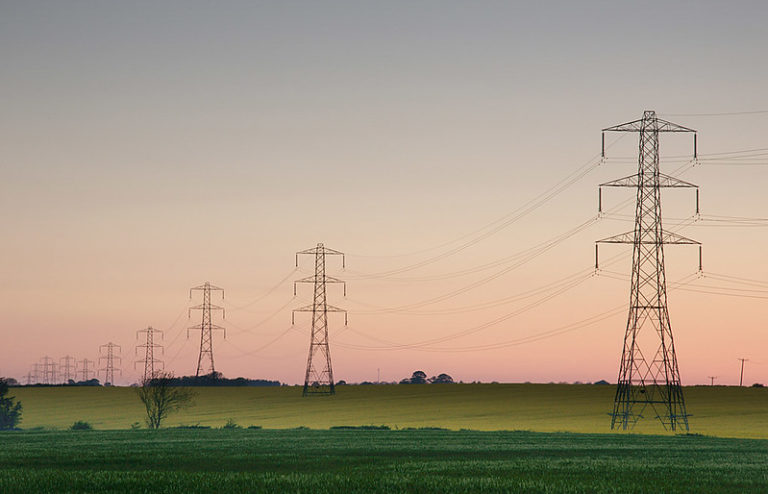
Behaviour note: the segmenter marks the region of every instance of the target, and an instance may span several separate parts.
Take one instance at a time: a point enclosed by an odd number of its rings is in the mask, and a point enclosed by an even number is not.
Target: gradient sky
[[[402,2],[0,1],[0,219],[2,256],[0,373],[20,378],[43,356],[97,359],[99,346],[111,340],[122,346],[122,383],[136,382],[135,332],[149,325],[165,330],[166,366],[178,374],[195,373],[198,341],[186,332],[190,288],[207,280],[226,289],[227,339],[214,338],[217,369],[227,374],[302,382],[309,339],[305,313],[290,330],[290,309],[308,303],[311,286],[301,286],[295,300],[290,281],[312,271],[310,257],[294,273],[294,253],[320,242],[348,254],[346,270],[329,258],[329,274],[349,280],[347,300],[336,286],[329,291],[330,303],[349,309],[350,326],[332,317],[331,348],[337,380],[397,380],[418,369],[467,381],[615,381],[626,320],[625,310],[598,323],[541,340],[539,335],[627,304],[629,282],[607,276],[587,277],[579,285],[530,310],[476,332],[422,348],[370,349],[439,338],[498,319],[552,293],[466,312],[453,311],[521,294],[591,267],[594,240],[632,229],[622,217],[604,218],[522,266],[450,299],[405,311],[378,311],[426,301],[468,286],[513,264],[510,260],[478,273],[474,268],[530,248],[576,227],[596,214],[598,183],[634,173],[637,135],[626,135],[608,150],[609,160],[529,215],[472,246],[420,268],[384,277],[370,277],[442,255],[593,160],[600,149],[600,128],[640,118],[645,108],[699,131],[699,153],[706,155],[768,147],[768,113],[707,115],[768,110],[766,2],[593,2]],[[726,284],[721,277],[695,279],[689,286],[705,291],[749,294],[752,298],[678,290],[670,291],[670,310],[683,383],[738,382],[738,356],[747,358],[745,382],[768,382],[767,285]],[[706,163],[687,170],[683,178],[701,185],[702,214],[767,218],[768,157],[746,165]],[[704,272],[768,282],[764,253],[768,228],[702,221],[680,232],[704,242]],[[685,246],[667,248],[668,280],[679,280],[696,272],[697,251]],[[663,170],[672,173],[691,152],[690,136],[663,135]],[[693,214],[693,193],[672,190],[663,196],[669,226]],[[609,270],[629,274],[630,247],[606,246],[600,256],[618,258]],[[618,212],[631,215],[632,190],[610,190],[603,195],[607,206],[626,205]],[[502,347],[459,352],[482,345]]]

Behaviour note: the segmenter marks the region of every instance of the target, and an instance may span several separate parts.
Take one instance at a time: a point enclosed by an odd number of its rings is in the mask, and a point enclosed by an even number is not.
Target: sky
[[[670,314],[683,384],[738,383],[740,358],[747,358],[744,382],[768,382],[768,337],[765,330],[768,273],[763,254],[766,241],[768,155],[746,150],[768,148],[768,67],[764,62],[768,6],[763,2],[646,2],[642,8],[623,2],[288,1],[43,2],[1,0],[0,5],[0,234],[2,238],[0,301],[0,374],[22,379],[42,357],[99,360],[99,346],[111,341],[121,346],[121,385],[139,379],[137,331],[150,326],[164,331],[164,366],[178,375],[195,374],[200,334],[186,329],[200,322],[188,289],[208,281],[225,289],[223,333],[213,336],[216,369],[227,375],[303,383],[309,340],[309,316],[300,312],[291,326],[291,309],[311,303],[311,285],[299,285],[294,298],[292,280],[311,275],[313,260],[306,255],[295,269],[294,253],[322,243],[347,255],[345,270],[337,258],[328,258],[328,274],[347,281],[347,297],[337,285],[328,288],[328,302],[348,310],[349,326],[338,313],[329,317],[334,376],[347,381],[400,380],[418,369],[464,381],[567,382],[617,379],[629,292],[630,246],[602,246],[600,272],[594,273],[594,240],[631,230],[633,190],[604,190],[604,217],[597,218],[597,184],[635,173],[637,135],[607,135],[607,159],[600,163],[601,128],[641,118],[644,109],[697,131],[700,162],[691,167],[691,136],[663,134],[661,170],[701,186],[701,218],[693,223],[694,195],[690,190],[663,192],[665,226],[703,242],[703,274],[695,246],[668,246],[666,254]]]

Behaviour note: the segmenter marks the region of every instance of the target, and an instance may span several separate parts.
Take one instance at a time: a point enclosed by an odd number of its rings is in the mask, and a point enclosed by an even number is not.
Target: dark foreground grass
[[[198,492],[389,493],[768,493],[768,441],[687,436],[591,435],[547,433],[416,430],[246,430],[190,430],[15,432],[0,434],[0,492],[5,494],[34,492],[187,493]]]

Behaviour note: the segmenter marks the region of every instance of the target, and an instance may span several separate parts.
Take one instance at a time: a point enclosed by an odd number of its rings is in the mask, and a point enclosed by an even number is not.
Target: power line
[[[753,111],[744,111],[726,112],[704,113],[666,113],[661,116],[667,117],[709,117],[732,116],[750,115],[763,114],[768,114],[768,110],[755,110]]]
[[[447,246],[470,237],[476,237],[455,248],[427,259],[404,267],[377,273],[371,273],[366,276],[372,278],[405,272],[425,266],[457,253],[495,234],[531,213],[585,177],[603,162],[603,158],[599,155],[595,155],[571,173],[546,190],[504,216],[470,233],[438,246],[409,254],[393,256],[363,256],[351,254],[356,257],[404,257],[434,250]],[[604,150],[612,147],[624,137],[620,136],[611,143],[605,145]],[[484,233],[485,229],[490,231]]]

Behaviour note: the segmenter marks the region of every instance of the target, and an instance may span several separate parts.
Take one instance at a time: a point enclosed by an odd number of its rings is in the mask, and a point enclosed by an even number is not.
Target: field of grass
[[[198,394],[194,406],[170,417],[167,426],[201,424],[220,428],[229,418],[242,425],[259,425],[269,430],[304,426],[319,430],[341,425],[387,425],[394,429],[410,427],[439,427],[451,429],[496,430],[525,430],[545,432],[609,433],[609,413],[615,390],[614,386],[537,384],[458,384],[440,385],[339,386],[335,396],[302,398],[300,387],[250,388],[196,388]],[[88,421],[97,429],[128,429],[133,422],[143,423],[143,408],[132,388],[88,388],[62,387],[58,388],[14,388],[12,392],[24,405],[22,428],[66,428],[78,419]],[[688,407],[692,433],[723,437],[768,438],[768,388],[686,387],[684,392]],[[644,420],[634,431],[644,433],[664,433],[656,420]]]
[[[561,494],[591,493],[651,494],[666,493],[765,493],[768,488],[768,440],[728,439],[695,436],[589,435],[558,433],[399,430],[222,430],[168,429],[157,431],[74,431],[8,432],[0,434],[0,492],[7,494],[34,492],[185,493],[206,492],[377,493],[533,493]]]

